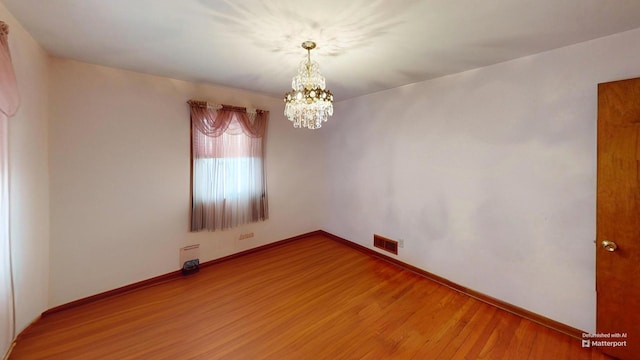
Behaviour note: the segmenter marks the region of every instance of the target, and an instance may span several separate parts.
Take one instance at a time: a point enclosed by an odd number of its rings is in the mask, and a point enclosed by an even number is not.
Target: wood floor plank
[[[307,359],[587,359],[592,357],[590,350],[581,348],[579,341],[489,305],[320,235],[316,235],[203,268],[199,273],[61,311],[41,318],[20,335],[10,359]],[[609,359],[597,354],[599,360]]]
[[[501,320],[493,330],[486,343],[485,343],[477,357],[479,359],[498,359],[502,358],[506,351],[510,342],[510,340],[514,335],[515,330],[517,329],[522,319],[512,314],[502,312],[498,312],[498,316]]]
[[[474,299],[467,297],[464,305],[444,322],[436,324],[436,328],[431,330],[433,336],[419,348],[413,358],[417,360],[422,359],[437,359],[446,348],[457,349],[453,343],[454,339],[458,338],[461,332],[476,313],[482,304]],[[460,294],[464,298],[465,296]],[[427,328],[425,331],[429,331]]]
[[[503,357],[504,360],[515,359],[528,359],[530,355],[533,344],[535,342],[537,334],[541,331],[540,325],[534,323],[530,321],[521,321],[509,343]]]

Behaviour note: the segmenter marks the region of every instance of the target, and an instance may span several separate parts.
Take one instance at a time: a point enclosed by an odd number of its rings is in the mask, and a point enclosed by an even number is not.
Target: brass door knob
[[[616,251],[618,247],[616,243],[612,241],[604,240],[601,243],[604,249],[610,252],[612,252]]]

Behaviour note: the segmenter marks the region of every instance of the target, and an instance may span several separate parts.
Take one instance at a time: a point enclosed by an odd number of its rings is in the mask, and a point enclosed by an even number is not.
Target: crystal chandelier
[[[322,123],[327,121],[328,117],[333,115],[333,96],[331,92],[325,88],[325,79],[320,72],[318,63],[310,60],[310,51],[317,46],[313,41],[306,41],[302,43],[302,47],[307,50],[307,59],[301,62],[298,68],[298,73],[292,80],[292,90],[284,95],[285,106],[284,113],[290,121],[292,121],[295,128],[305,127],[311,129],[316,129],[321,127]]]

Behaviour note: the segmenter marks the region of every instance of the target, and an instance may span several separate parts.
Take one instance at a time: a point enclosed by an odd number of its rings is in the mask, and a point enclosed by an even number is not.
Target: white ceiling
[[[500,62],[640,27],[640,0],[305,0],[0,0],[40,43],[54,56],[196,82],[205,82],[245,89],[280,97],[288,90],[298,64],[307,53],[299,45],[310,38],[319,44],[311,55],[319,64],[329,87],[339,100]]]

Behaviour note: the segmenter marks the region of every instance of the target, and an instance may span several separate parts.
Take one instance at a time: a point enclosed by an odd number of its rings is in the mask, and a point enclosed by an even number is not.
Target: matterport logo
[[[584,333],[582,335],[582,348],[599,347],[627,347],[627,333],[598,333],[594,334]]]

